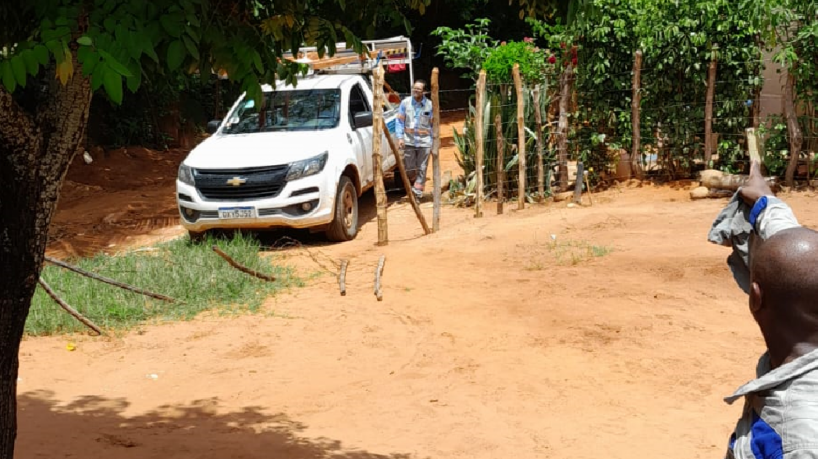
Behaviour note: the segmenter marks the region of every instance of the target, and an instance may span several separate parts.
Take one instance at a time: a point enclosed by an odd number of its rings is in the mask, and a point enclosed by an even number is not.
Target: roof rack
[[[284,58],[309,65],[312,72],[316,74],[368,74],[383,61],[386,65],[408,68],[409,72],[410,84],[414,79],[412,61],[414,57],[411,40],[403,35],[389,38],[363,41],[366,51],[362,54],[357,54],[353,48],[347,48],[345,43],[336,43],[336,53],[331,57],[326,56],[319,58],[317,47],[309,47],[301,48],[296,57],[290,53],[285,54]]]

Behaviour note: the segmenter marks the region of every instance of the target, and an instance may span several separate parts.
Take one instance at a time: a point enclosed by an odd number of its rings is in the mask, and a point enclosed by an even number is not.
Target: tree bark
[[[785,183],[787,187],[794,188],[794,178],[801,149],[803,140],[801,129],[798,122],[795,104],[795,77],[793,73],[794,68],[789,70],[787,78],[784,97],[784,106],[789,138],[790,154],[790,160],[785,173]]]
[[[84,134],[91,100],[90,82],[81,74],[81,66],[74,57],[74,73],[65,87],[52,79],[45,102],[37,110],[36,116],[27,113],[4,88],[0,88],[0,459],[12,459],[16,434],[16,386],[19,362],[18,353],[32,297],[35,290],[44,259],[49,227],[57,203],[62,182]]]

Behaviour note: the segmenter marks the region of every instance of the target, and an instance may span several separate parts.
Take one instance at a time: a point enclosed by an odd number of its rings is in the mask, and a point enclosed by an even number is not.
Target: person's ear
[[[749,298],[750,310],[754,315],[758,313],[762,308],[762,292],[761,288],[758,283],[752,282],[750,290]]]

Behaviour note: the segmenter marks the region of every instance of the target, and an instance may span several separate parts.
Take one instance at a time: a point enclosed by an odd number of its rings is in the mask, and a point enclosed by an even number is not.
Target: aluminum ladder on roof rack
[[[391,38],[361,41],[368,51],[360,56],[351,48],[347,48],[345,43],[336,43],[336,53],[331,57],[318,57],[318,47],[306,47],[300,49],[297,56],[293,56],[292,53],[285,53],[284,58],[309,65],[313,73],[330,74],[359,74],[364,73],[368,74],[383,60],[390,64],[407,65],[409,72],[410,85],[414,82],[414,78],[412,62],[413,58],[413,50],[410,38],[403,36],[396,36]]]

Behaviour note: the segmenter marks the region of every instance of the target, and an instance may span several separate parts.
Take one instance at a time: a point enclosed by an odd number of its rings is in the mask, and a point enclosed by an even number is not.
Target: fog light
[[[311,210],[312,209],[312,205],[310,202],[306,202],[301,205],[302,210],[303,210],[306,212]]]
[[[187,208],[185,208],[185,213],[188,217],[192,217],[194,214],[194,213],[193,209]]]

